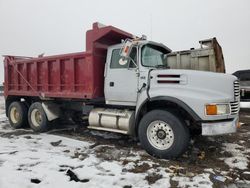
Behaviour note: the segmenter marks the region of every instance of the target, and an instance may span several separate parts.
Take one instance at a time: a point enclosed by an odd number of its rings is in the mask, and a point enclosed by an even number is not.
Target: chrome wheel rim
[[[147,137],[151,145],[156,148],[160,150],[164,150],[169,149],[172,145],[174,141],[174,134],[172,129],[169,124],[165,123],[167,122],[156,120],[158,121],[155,121],[151,122],[147,129]]]
[[[41,112],[37,109],[34,109],[31,113],[31,120],[32,124],[36,127],[39,127],[41,125],[42,121],[42,116]]]
[[[12,107],[10,112],[10,116],[11,120],[14,124],[18,123],[20,120],[20,114],[16,107]]]

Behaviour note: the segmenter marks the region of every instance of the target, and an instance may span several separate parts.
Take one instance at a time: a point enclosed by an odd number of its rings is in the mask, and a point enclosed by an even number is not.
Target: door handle
[[[109,84],[111,88],[112,87],[114,86],[114,82],[110,82]]]

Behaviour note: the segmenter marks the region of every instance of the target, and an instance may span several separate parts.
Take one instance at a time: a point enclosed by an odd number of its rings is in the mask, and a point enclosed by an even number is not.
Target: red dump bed
[[[102,26],[94,22],[92,30],[87,31],[86,36],[86,52],[68,54],[35,58],[11,56],[5,56],[4,63],[5,77],[4,86],[4,93],[5,97],[12,96],[35,96],[44,98],[48,97],[53,98],[86,99],[92,99],[99,98],[104,96],[104,68],[106,59],[107,49],[110,45],[120,43],[122,39],[130,38],[133,36],[128,33],[111,26]]]

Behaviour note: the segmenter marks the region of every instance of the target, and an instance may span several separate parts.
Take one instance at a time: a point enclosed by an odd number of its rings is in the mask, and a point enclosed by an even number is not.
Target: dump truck
[[[4,93],[6,105],[6,114],[12,127],[19,128],[29,125],[35,132],[46,132],[55,120],[65,118],[80,122],[87,119],[89,129],[114,132],[129,135],[139,139],[142,147],[151,155],[161,158],[176,158],[185,152],[190,142],[190,135],[193,129],[199,129],[204,136],[227,134],[236,132],[238,123],[239,101],[239,83],[236,76],[225,74],[223,68],[213,73],[216,68],[216,60],[213,65],[204,67],[212,67],[206,71],[197,68],[197,70],[185,69],[179,66],[174,66],[173,59],[173,52],[166,46],[160,43],[149,41],[144,37],[138,37],[112,26],[105,26],[95,22],[92,29],[86,31],[86,52],[49,56],[29,57],[5,56],[4,63]],[[217,57],[214,49],[209,46],[203,50],[209,51],[207,60],[212,59],[210,55],[215,55],[214,59],[221,57],[221,55]],[[194,63],[198,62],[197,57],[202,54],[197,51]],[[176,60],[184,54],[183,53],[176,56]],[[194,54],[192,49],[189,54]],[[195,65],[192,67],[200,67]]]

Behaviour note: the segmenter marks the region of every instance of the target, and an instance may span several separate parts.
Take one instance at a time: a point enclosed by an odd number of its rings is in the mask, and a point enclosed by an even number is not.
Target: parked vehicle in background
[[[136,37],[131,34],[114,27],[94,23],[93,28],[86,33],[86,52],[34,58],[30,57],[5,56],[4,62],[5,72],[5,85],[4,92],[6,103],[6,113],[13,128],[20,128],[28,124],[34,131],[43,132],[49,129],[53,120],[60,118],[70,118],[78,122],[87,118],[89,123],[88,128],[93,129],[120,133],[138,137],[143,148],[152,155],[162,158],[169,158],[178,157],[187,149],[190,139],[190,130],[195,129],[201,129],[202,135],[209,136],[232,133],[236,132],[238,122],[239,100],[239,83],[235,76],[222,73],[208,72],[213,71],[224,72],[224,64],[222,50],[220,55],[214,51],[212,46],[195,51],[191,50],[186,57],[185,53],[173,54],[170,49],[163,44]],[[209,50],[209,57],[202,60],[202,54]],[[184,65],[185,58],[191,61]],[[182,69],[189,66],[192,70]],[[209,62],[208,66],[203,62]],[[207,71],[197,71],[203,69]]]
[[[232,74],[235,75],[237,77],[238,77],[240,85],[240,95],[241,107],[244,108],[250,108],[250,103],[249,105],[250,99],[250,70],[239,70]]]

